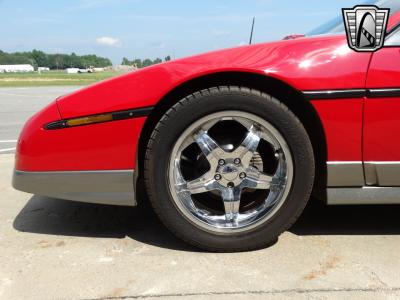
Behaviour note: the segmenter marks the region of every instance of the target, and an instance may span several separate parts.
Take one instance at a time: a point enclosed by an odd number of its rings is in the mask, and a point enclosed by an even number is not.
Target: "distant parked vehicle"
[[[38,67],[38,72],[40,73],[41,72],[50,71],[50,68],[48,67]]]
[[[91,67],[88,68],[67,68],[66,70],[68,74],[87,73],[93,73],[94,71],[95,70]]]
[[[75,74],[79,73],[80,69],[78,68],[67,68],[66,71],[68,74]]]

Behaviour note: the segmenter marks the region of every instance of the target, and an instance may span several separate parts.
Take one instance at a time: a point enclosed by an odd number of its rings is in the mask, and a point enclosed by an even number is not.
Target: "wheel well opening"
[[[172,106],[185,97],[195,92],[200,90],[217,86],[240,86],[258,90],[266,93],[276,98],[281,101],[299,118],[306,130],[311,140],[314,152],[316,167],[315,180],[313,192],[313,196],[322,200],[326,198],[327,172],[326,164],[327,158],[327,147],[324,130],[319,116],[310,102],[304,99],[303,95],[298,91],[283,82],[276,79],[258,74],[235,72],[220,73],[209,75],[191,80],[179,86],[163,97],[155,107],[153,111],[149,116],[144,126],[139,140],[137,158],[137,171],[140,179],[143,178],[143,169],[146,147],[153,130],[158,122],[167,111]]]

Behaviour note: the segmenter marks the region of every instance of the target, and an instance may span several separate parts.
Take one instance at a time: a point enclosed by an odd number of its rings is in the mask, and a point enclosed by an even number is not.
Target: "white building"
[[[12,73],[21,72],[32,72],[34,71],[34,67],[32,65],[26,64],[23,64],[19,65],[0,65],[0,73],[8,73],[8,72]]]

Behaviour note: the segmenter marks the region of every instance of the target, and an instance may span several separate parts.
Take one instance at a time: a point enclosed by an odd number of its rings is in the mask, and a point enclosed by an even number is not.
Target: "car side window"
[[[400,28],[398,28],[386,38],[385,42],[385,46],[400,46]]]

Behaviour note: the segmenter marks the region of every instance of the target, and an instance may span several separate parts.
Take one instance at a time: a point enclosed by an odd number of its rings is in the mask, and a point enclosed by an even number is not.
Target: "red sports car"
[[[391,9],[384,49],[372,53],[352,51],[348,46],[342,18],[323,26],[305,37],[229,49],[164,63],[99,83],[59,98],[31,118],[25,126],[18,141],[13,185],[18,190],[51,197],[95,203],[132,206],[137,204],[136,192],[138,184],[144,183],[153,208],[163,222],[174,234],[191,244],[211,251],[241,251],[268,246],[297,220],[311,195],[330,204],[377,204],[400,203],[400,0],[379,1],[379,5]]]

